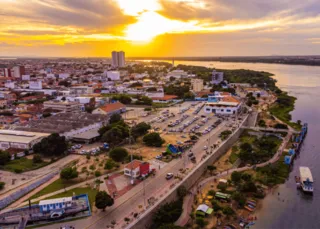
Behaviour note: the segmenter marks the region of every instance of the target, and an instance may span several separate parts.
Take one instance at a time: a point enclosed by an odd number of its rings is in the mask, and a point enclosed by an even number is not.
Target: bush
[[[3,190],[5,186],[5,182],[0,182],[0,190]]]
[[[230,207],[228,206],[224,208],[222,212],[224,212],[222,213],[228,216],[233,215],[235,213],[233,209]]]
[[[69,167],[62,169],[62,171],[60,173],[60,175],[61,179],[68,180],[73,179],[77,177],[78,177],[78,173],[76,167]]]
[[[119,162],[125,161],[124,160],[128,155],[128,151],[124,148],[118,147],[116,148],[115,148],[109,152],[109,155],[114,161]]]
[[[99,171],[95,171],[95,177],[97,177],[101,176],[101,172]]]
[[[203,228],[209,223],[205,221],[204,218],[200,217],[196,217],[196,223],[199,227]]]
[[[182,212],[182,208],[183,202],[180,198],[179,200],[162,205],[154,215],[153,218],[153,224],[151,228],[157,228],[165,224],[171,224],[175,222],[180,216]]]
[[[264,120],[259,120],[258,125],[261,127],[266,127],[266,124]]]
[[[115,163],[112,159],[108,159],[105,164],[104,168],[105,170],[109,170],[113,169],[116,165],[116,161]]]
[[[0,165],[4,165],[6,164],[10,161],[10,157],[11,158],[9,153],[4,151],[0,151]]]
[[[214,196],[215,196],[216,192],[215,191],[211,189],[211,190],[208,191],[207,195]]]
[[[161,147],[162,145],[165,141],[160,137],[159,133],[153,132],[155,133],[150,133],[144,136],[143,138],[143,142],[148,146]]]
[[[119,114],[113,114],[112,116],[111,114],[110,121],[109,119],[110,124],[118,122],[121,120],[122,120],[122,116]]]
[[[188,191],[187,190],[184,186],[179,186],[177,190],[177,195],[178,193],[179,198],[184,198],[187,194]]]
[[[34,155],[32,161],[33,159],[33,163],[36,163],[34,164],[39,163],[43,162],[41,155],[37,154]]]
[[[212,205],[215,212],[217,212],[222,209],[222,208],[218,202],[219,201],[213,200],[212,201]]]
[[[232,171],[231,178],[231,179],[234,184],[238,183],[241,179],[241,173],[236,171],[234,171],[233,173]]]
[[[222,183],[221,183],[219,184],[218,184],[217,188],[223,192],[227,189],[227,185]]]

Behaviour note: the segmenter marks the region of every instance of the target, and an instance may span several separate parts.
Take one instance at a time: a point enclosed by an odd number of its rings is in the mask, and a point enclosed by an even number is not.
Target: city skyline
[[[317,55],[320,50],[319,24],[320,18],[319,4],[314,0],[302,1],[292,0],[284,0],[280,2],[273,0],[266,2],[248,0],[239,2],[231,0],[226,1],[214,0],[114,0],[107,1],[101,0],[92,2],[69,0],[28,1],[24,0],[3,0],[0,4],[0,50],[1,56],[72,57],[106,57],[114,50],[124,50],[127,57],[152,56],[156,57],[167,56],[254,56],[277,55]]]

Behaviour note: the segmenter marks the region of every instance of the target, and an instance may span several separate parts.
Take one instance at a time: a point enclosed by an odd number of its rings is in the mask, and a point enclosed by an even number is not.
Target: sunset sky
[[[0,0],[0,56],[46,56],[87,57],[100,56],[109,57],[112,50],[124,50],[127,56],[235,56],[258,55],[313,55],[320,54],[320,0],[189,0]]]

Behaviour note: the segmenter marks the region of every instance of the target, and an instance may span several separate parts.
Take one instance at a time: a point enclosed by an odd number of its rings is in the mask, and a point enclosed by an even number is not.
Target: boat
[[[300,184],[303,191],[309,193],[313,193],[313,178],[310,170],[309,167],[299,167],[300,173]]]

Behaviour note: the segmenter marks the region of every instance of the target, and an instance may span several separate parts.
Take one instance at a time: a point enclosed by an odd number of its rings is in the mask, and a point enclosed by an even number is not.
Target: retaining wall
[[[177,195],[177,188],[180,186],[185,186],[188,190],[199,180],[203,173],[207,170],[207,166],[212,164],[220,158],[223,154],[227,152],[230,147],[236,142],[241,134],[245,130],[242,128],[238,128],[226,141],[221,144],[219,148],[217,148],[214,152],[192,169],[188,175],[165,195],[154,205],[148,209],[142,214],[138,220],[136,220],[127,226],[126,229],[138,229],[149,228],[152,223],[152,218],[153,214],[157,211],[159,207],[167,203],[174,201],[178,198]],[[244,120],[241,125],[242,126],[247,124],[249,115]]]

